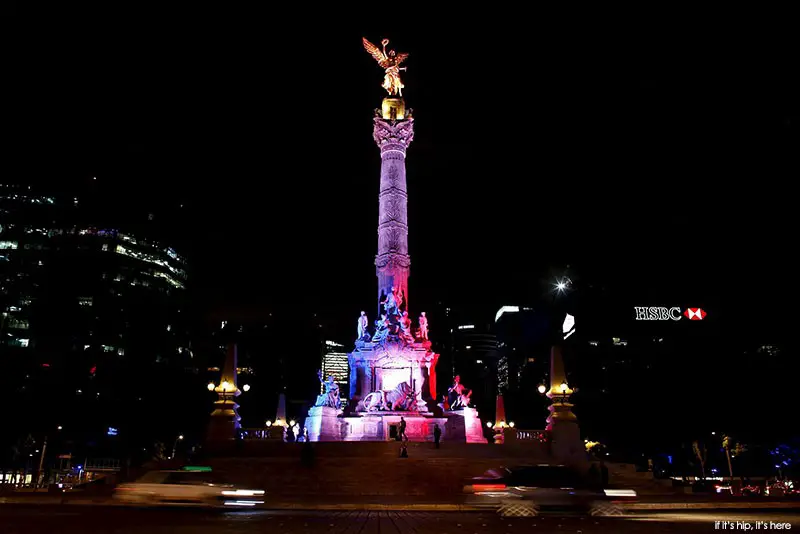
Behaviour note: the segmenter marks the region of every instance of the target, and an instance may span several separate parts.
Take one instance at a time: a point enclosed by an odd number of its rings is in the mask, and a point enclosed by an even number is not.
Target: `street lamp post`
[[[47,436],[45,436],[43,442],[38,468],[36,481],[35,486],[38,487],[40,486],[40,482],[43,477],[43,466],[47,445]]]
[[[179,435],[175,440],[172,452],[171,459],[174,459],[176,455],[176,451],[178,442],[183,440],[184,436],[183,435]]]

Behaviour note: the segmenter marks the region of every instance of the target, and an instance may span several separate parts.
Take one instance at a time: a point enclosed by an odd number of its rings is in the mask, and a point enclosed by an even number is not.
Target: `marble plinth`
[[[401,417],[406,420],[406,435],[411,442],[434,442],[434,425],[438,425],[442,433],[441,439],[446,440],[446,418],[420,414],[416,412],[389,412],[391,413],[369,414],[342,418],[343,433],[343,441],[387,441],[395,439],[399,432],[400,421]]]
[[[441,431],[441,441],[446,442],[487,443],[483,435],[483,429],[477,411],[471,408],[450,412],[445,412],[443,416],[435,416],[430,413],[408,412],[373,412],[344,417],[336,416],[337,411],[330,408],[312,408],[306,421],[310,441],[392,441],[398,436],[401,417],[406,421],[406,437],[413,442],[434,442],[434,429],[437,424]]]
[[[334,408],[321,406],[316,406],[309,409],[309,414],[305,421],[305,427],[308,432],[309,441],[341,441],[341,418],[338,416],[343,412]]]
[[[482,423],[479,417],[477,410],[473,408],[465,408],[461,410],[449,411],[444,413],[447,420],[447,431],[449,436],[448,441],[462,441],[468,443],[487,443],[487,439],[484,436]]]

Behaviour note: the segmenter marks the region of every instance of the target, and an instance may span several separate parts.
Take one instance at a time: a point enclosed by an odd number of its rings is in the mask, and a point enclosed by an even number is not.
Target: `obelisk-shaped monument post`
[[[375,262],[378,281],[378,301],[391,293],[393,286],[403,298],[407,310],[408,300],[408,281],[410,266],[410,257],[408,253],[408,235],[406,170],[405,163],[406,151],[414,136],[413,119],[405,108],[404,100],[400,97],[388,97],[383,100],[382,109],[375,112],[373,137],[380,150],[381,158],[381,174],[379,195],[378,246]]]
[[[588,462],[584,445],[580,438],[580,433],[577,418],[572,411],[573,404],[569,400],[574,391],[567,382],[563,359],[561,341],[553,345],[551,349],[550,374],[550,388],[546,395],[553,402],[549,408],[550,415],[548,416],[546,429],[550,435],[552,456],[561,463],[580,469],[588,467]]]
[[[237,345],[232,342],[228,344],[225,361],[219,382],[213,390],[218,394],[218,399],[214,404],[214,409],[211,415],[208,434],[209,441],[216,442],[222,442],[236,439],[241,419],[238,413],[238,404],[234,401],[241,393],[237,386]]]

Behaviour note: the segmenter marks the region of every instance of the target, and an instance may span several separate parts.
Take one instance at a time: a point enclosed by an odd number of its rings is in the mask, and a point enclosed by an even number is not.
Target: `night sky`
[[[159,203],[193,262],[193,288],[206,309],[246,307],[266,311],[317,312],[353,325],[360,309],[373,309],[379,155],[372,139],[372,113],[383,97],[381,70],[361,46],[362,35],[375,42],[387,36],[396,50],[409,53],[404,96],[415,112],[416,137],[408,153],[411,276],[410,297],[417,312],[441,300],[484,310],[539,297],[566,267],[584,283],[606,286],[620,305],[704,306],[723,322],[728,335],[746,335],[758,342],[787,341],[793,319],[792,184],[798,175],[798,79],[796,58],[779,28],[697,24],[696,28],[655,28],[655,23],[600,25],[467,12],[438,24],[376,3],[374,20],[359,25],[340,13],[219,12],[197,9],[170,12],[138,4],[113,11],[92,7],[43,14],[12,6],[5,55],[4,175],[66,188],[97,175],[98,185],[120,209]]]

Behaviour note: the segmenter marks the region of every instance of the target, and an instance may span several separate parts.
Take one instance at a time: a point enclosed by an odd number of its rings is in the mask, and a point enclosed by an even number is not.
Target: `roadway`
[[[108,506],[85,506],[6,504],[0,506],[0,534],[74,533],[153,534],[192,534],[272,532],[282,534],[479,534],[499,533],[512,534],[521,532],[590,534],[595,533],[707,533],[714,530],[723,530],[722,525],[715,527],[715,521],[735,522],[724,530],[741,531],[746,523],[756,530],[755,521],[790,524],[794,530],[800,528],[800,514],[781,511],[743,512],[707,511],[651,514],[637,513],[618,518],[610,518],[542,516],[533,518],[503,518],[494,514],[471,512],[398,512],[382,511],[360,512],[301,512],[256,510],[222,511],[182,508],[155,509]],[[765,525],[757,530],[772,530]]]

